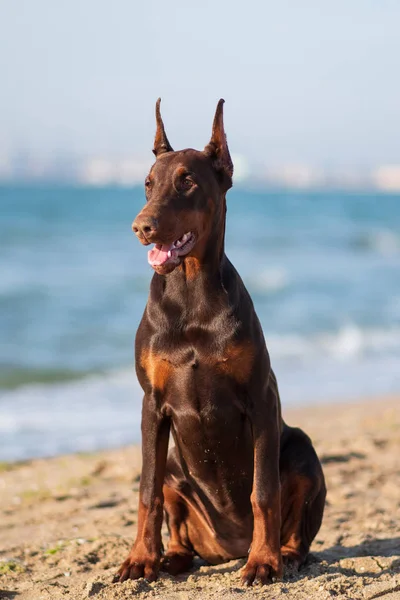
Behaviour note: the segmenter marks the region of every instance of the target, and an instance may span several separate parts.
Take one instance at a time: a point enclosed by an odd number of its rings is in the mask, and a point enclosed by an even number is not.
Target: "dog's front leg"
[[[242,582],[247,585],[252,585],[254,581],[264,584],[270,582],[275,578],[281,578],[283,570],[280,546],[281,512],[279,466],[280,440],[279,414],[276,397],[269,388],[260,402],[254,405],[250,412],[253,433],[254,447],[254,466],[253,485],[251,500],[254,521],[252,542],[247,562],[242,573]]]
[[[157,577],[159,569],[162,546],[161,535],[161,529],[163,517],[163,488],[170,427],[169,419],[161,415],[154,397],[146,394],[143,401],[142,418],[142,452],[143,460],[140,487],[138,517],[138,529],[136,539],[128,557],[121,566],[118,572],[119,581],[144,577],[149,581],[154,581]]]

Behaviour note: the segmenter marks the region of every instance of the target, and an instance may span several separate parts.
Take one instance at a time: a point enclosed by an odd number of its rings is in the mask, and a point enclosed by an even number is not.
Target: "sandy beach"
[[[198,558],[190,573],[175,578],[162,574],[157,582],[150,584],[143,580],[113,584],[112,579],[120,563],[126,556],[135,534],[141,457],[139,447],[133,447],[87,455],[73,455],[13,464],[0,463],[0,599],[46,600],[95,598],[99,600],[120,600],[133,597],[188,600],[214,599],[293,598],[306,600],[400,598],[400,400],[394,397],[376,399],[357,403],[284,410],[285,421],[303,427],[312,438],[323,464],[328,488],[327,502],[323,525],[312,547],[309,563],[299,572],[286,572],[283,581],[264,587],[243,588],[240,583],[240,570],[245,561],[238,560],[218,566],[208,566]]]

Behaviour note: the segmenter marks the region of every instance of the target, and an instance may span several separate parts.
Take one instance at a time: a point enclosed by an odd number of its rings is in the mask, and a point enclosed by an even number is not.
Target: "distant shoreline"
[[[264,181],[249,180],[240,180],[234,183],[234,190],[229,192],[230,196],[235,195],[243,191],[253,193],[284,194],[289,193],[308,194],[378,194],[384,196],[400,196],[400,182],[394,187],[380,187],[369,182],[358,185],[346,184],[342,182],[319,185],[294,185]],[[123,183],[117,182],[93,183],[71,179],[52,179],[0,180],[0,190],[15,189],[23,189],[45,190],[49,189],[70,190],[110,190],[121,191],[140,190],[144,195],[143,187],[146,171],[141,179],[136,182]]]

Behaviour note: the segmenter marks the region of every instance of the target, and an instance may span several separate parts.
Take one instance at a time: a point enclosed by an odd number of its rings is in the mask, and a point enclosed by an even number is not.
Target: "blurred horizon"
[[[0,157],[0,187],[13,186],[17,185],[38,186],[54,185],[102,188],[107,187],[119,187],[126,188],[143,187],[144,180],[155,159],[150,157],[130,156],[117,157],[113,156],[92,156],[86,157],[55,155],[47,160],[24,151],[9,157]],[[232,155],[234,166],[233,184],[248,189],[288,189],[310,191],[316,190],[349,191],[377,191],[389,193],[396,193],[400,191],[400,164],[380,165],[372,169],[357,170],[352,168],[338,169],[318,169],[314,166],[301,163],[290,163],[272,167],[262,163],[250,163],[243,155]]]
[[[150,162],[154,130],[154,105],[157,97],[162,96],[162,109],[167,133],[174,148],[204,147],[209,137],[213,115],[219,97],[225,97],[226,130],[232,154],[239,156],[238,173],[249,178],[260,171],[293,172],[294,180],[318,179],[319,173],[339,174],[344,180],[400,165],[400,125],[399,112],[400,82],[398,76],[400,5],[393,1],[354,0],[351,4],[342,0],[321,4],[316,0],[307,0],[297,5],[286,0],[279,3],[250,0],[246,4],[236,1],[191,5],[179,0],[167,4],[154,0],[142,4],[119,0],[111,4],[103,0],[71,1],[63,5],[44,0],[0,4],[0,78],[2,89],[2,110],[0,114],[0,179],[13,179],[29,172],[31,178],[40,177],[50,163],[50,172],[70,177],[77,170],[90,172],[86,179],[95,179],[99,162],[118,163],[121,181],[126,171],[129,181]],[[394,176],[398,190],[399,171]]]

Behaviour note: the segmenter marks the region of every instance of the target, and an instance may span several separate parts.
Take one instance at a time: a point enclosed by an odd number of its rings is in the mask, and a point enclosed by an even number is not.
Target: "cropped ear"
[[[153,151],[154,155],[157,157],[167,152],[172,152],[173,150],[170,144],[166,135],[163,122],[160,111],[160,106],[161,98],[158,98],[156,104],[156,108],[155,112],[156,116],[156,123],[157,127],[155,137]]]
[[[217,106],[213,124],[211,140],[205,148],[204,153],[212,159],[214,168],[225,181],[228,190],[232,186],[233,166],[227,143],[224,127],[223,118],[223,108],[224,100],[220,99]]]

